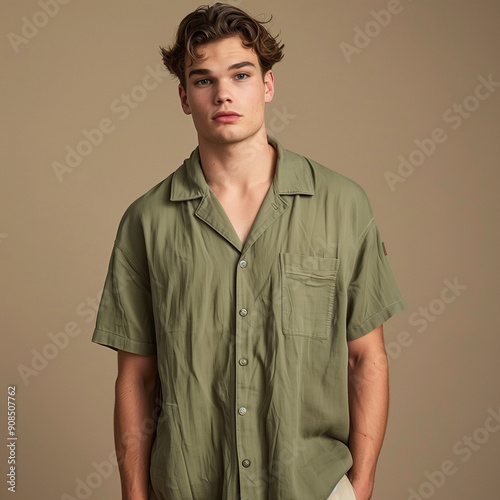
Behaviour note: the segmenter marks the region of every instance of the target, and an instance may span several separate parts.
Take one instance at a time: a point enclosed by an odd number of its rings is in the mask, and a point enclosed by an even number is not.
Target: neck
[[[207,183],[215,191],[233,191],[244,194],[254,188],[271,185],[274,175],[277,152],[267,141],[267,136],[264,130],[263,133],[257,135],[246,141],[228,144],[219,144],[209,143],[199,140],[199,149],[202,168]]]

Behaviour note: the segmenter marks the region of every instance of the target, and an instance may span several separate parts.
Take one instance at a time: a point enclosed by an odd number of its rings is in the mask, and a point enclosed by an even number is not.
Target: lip
[[[237,113],[232,111],[221,111],[213,115],[212,119],[219,122],[224,123],[230,123],[236,121],[242,116]]]

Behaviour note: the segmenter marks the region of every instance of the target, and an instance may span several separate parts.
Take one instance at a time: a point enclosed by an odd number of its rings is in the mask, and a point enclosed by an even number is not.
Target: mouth
[[[230,123],[236,121],[242,116],[238,114],[238,113],[230,111],[222,111],[217,113],[211,118],[214,120],[223,123]]]

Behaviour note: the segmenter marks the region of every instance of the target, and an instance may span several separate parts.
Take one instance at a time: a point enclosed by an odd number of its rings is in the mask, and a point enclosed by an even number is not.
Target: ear
[[[181,103],[181,106],[185,114],[189,115],[191,112],[190,107],[188,101],[187,94],[182,84],[178,84],[178,90]]]
[[[274,94],[274,76],[272,70],[268,70],[265,74],[264,76],[265,94],[265,102],[267,103],[272,101]]]

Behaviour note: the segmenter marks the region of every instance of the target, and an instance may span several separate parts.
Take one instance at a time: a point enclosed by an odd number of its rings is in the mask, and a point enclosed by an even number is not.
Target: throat
[[[253,191],[245,196],[239,194],[227,192],[221,193],[215,193],[220,203],[233,227],[243,246],[244,245],[268,191],[270,187],[270,183],[265,188],[261,188]]]

